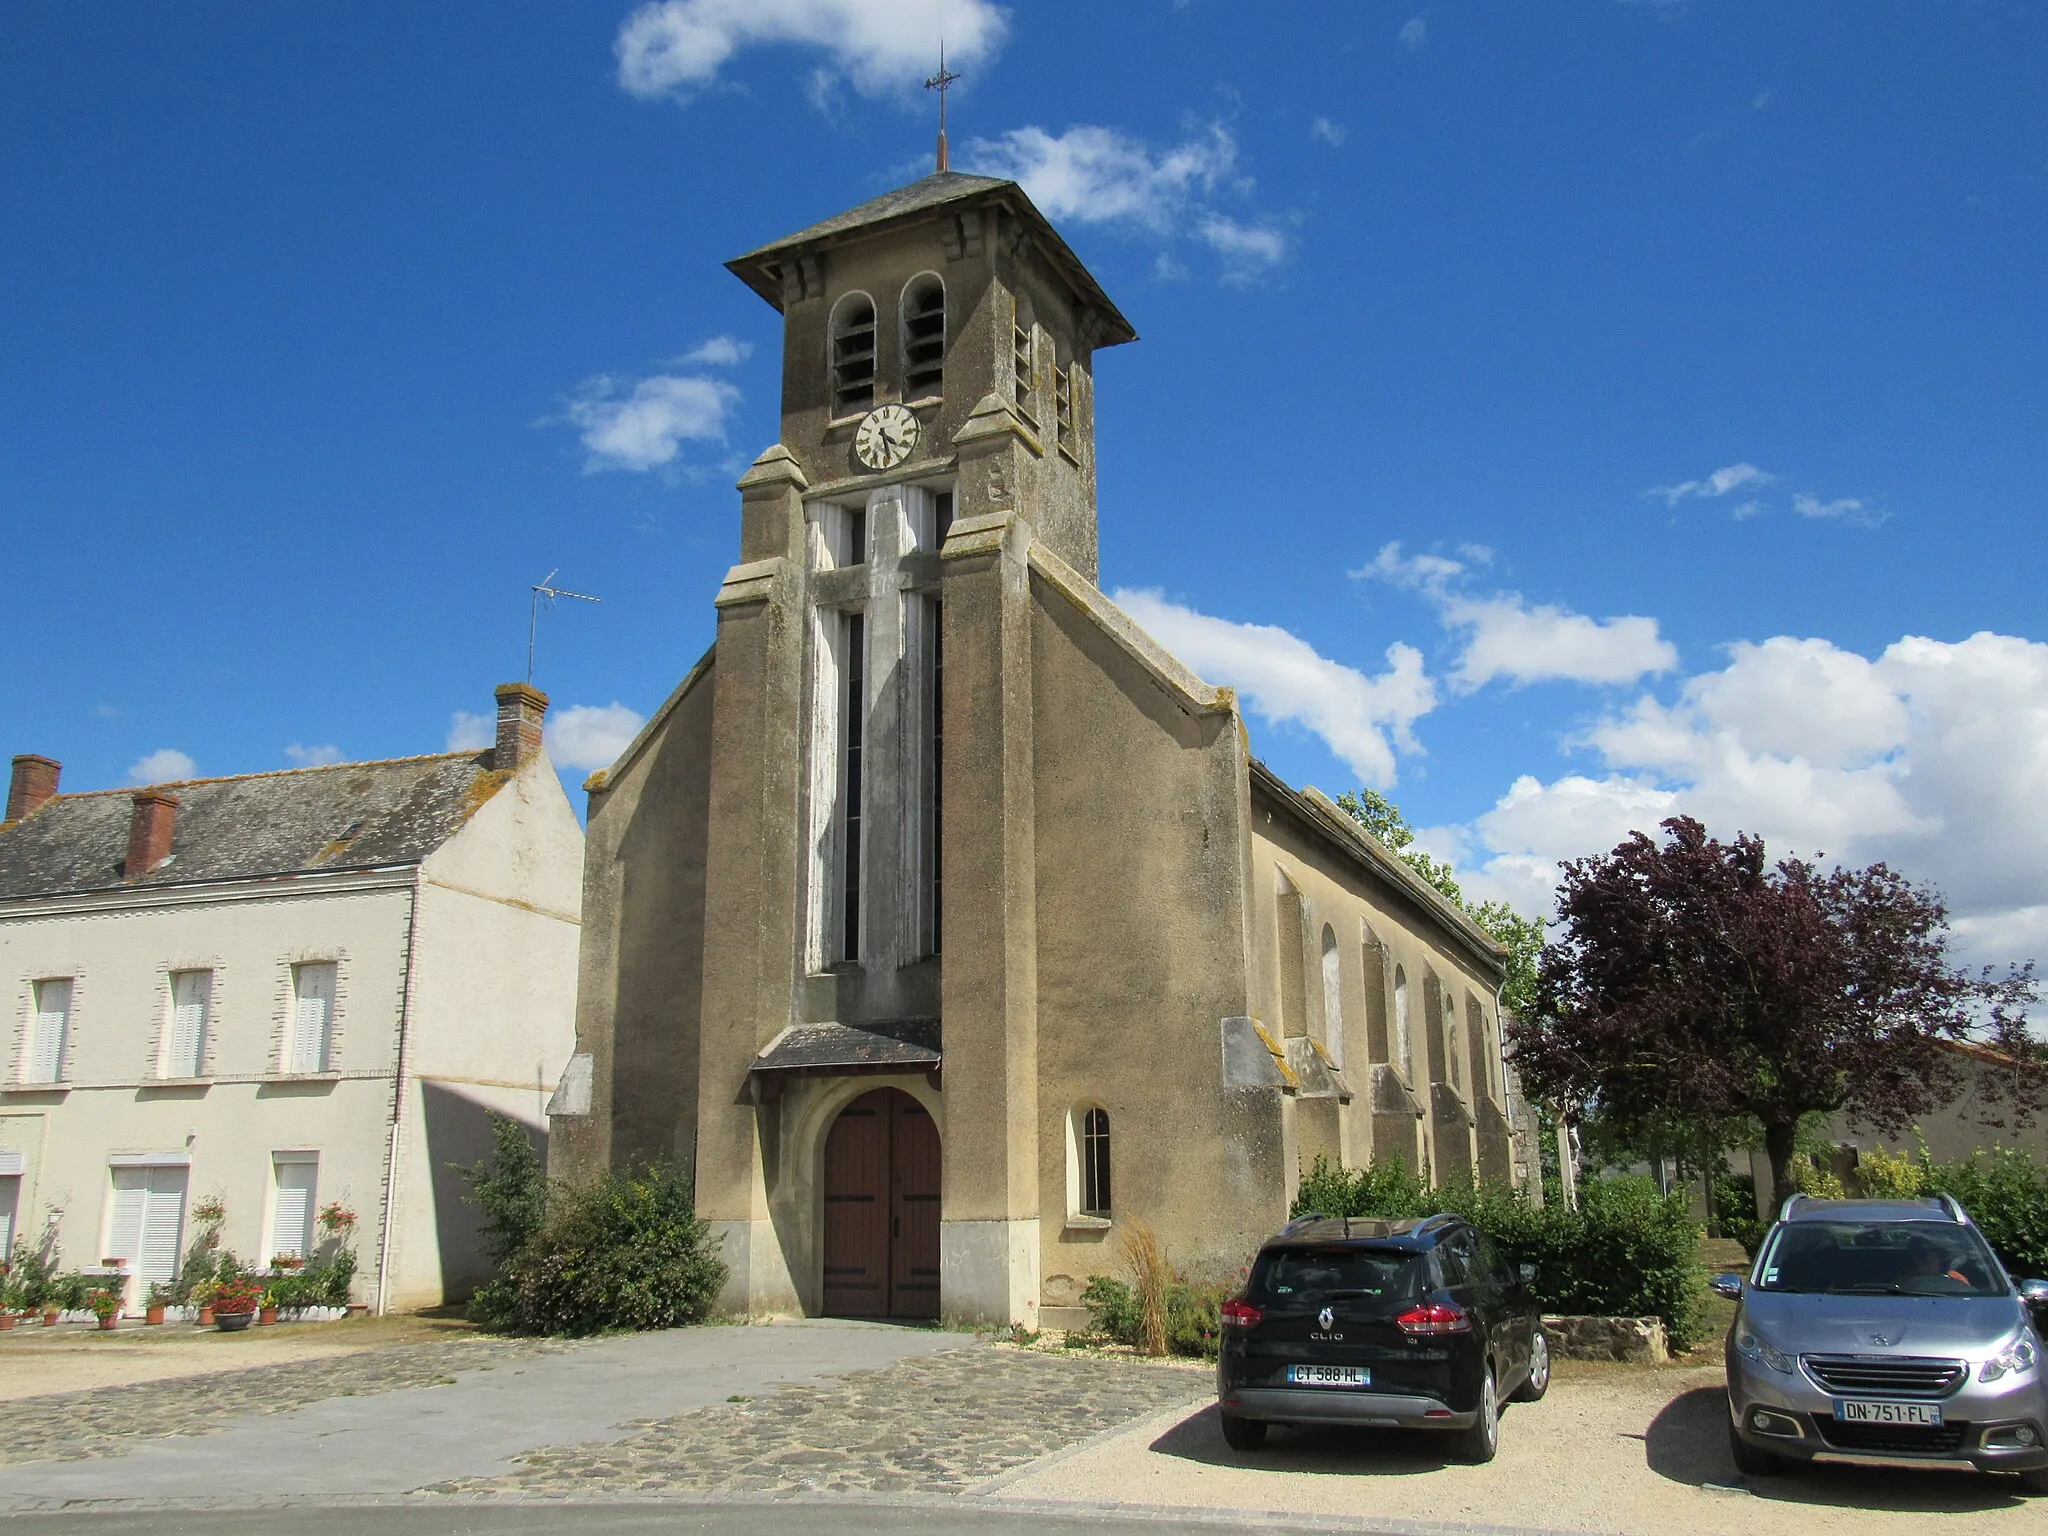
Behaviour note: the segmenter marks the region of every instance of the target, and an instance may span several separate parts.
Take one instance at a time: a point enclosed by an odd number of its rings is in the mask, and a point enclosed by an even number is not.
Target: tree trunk
[[[1704,1195],[1705,1228],[1708,1237],[1718,1239],[1721,1235],[1715,1200],[1716,1182],[1725,1161],[1725,1150],[1716,1144],[1716,1137],[1711,1123],[1703,1122],[1700,1127],[1700,1174]]]
[[[1798,1123],[1795,1118],[1782,1121],[1765,1121],[1765,1148],[1770,1162],[1773,1182],[1772,1215],[1774,1219],[1783,1204],[1796,1190],[1792,1184],[1789,1165],[1794,1153]]]

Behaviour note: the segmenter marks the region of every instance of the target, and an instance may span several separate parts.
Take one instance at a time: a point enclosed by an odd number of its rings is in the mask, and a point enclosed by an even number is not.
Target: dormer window
[[[908,400],[942,395],[946,332],[945,292],[943,282],[936,274],[925,273],[913,278],[904,291],[902,306],[903,352],[905,372],[904,394]]]
[[[831,325],[830,361],[834,416],[845,416],[868,409],[874,403],[876,364],[876,320],[874,303],[864,292],[845,295],[834,308]]]

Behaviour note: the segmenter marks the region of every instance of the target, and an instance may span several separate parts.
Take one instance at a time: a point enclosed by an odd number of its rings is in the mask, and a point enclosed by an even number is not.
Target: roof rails
[[[1290,1219],[1282,1228],[1282,1235],[1294,1232],[1297,1228],[1317,1222],[1339,1219],[1327,1213],[1318,1211],[1312,1211],[1303,1213]]]
[[[1942,1192],[1926,1197],[1928,1202],[1945,1211],[1957,1223],[1966,1225],[1970,1224],[1970,1218],[1954,1197],[1946,1192]]]
[[[1782,1222],[1790,1219],[1796,1207],[1803,1201],[1807,1201],[1814,1198],[1803,1193],[1794,1193],[1784,1201],[1779,1211],[1777,1219]]]

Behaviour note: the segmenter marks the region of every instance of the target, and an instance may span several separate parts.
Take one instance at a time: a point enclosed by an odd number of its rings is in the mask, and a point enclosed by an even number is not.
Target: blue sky
[[[571,781],[605,760],[710,642],[717,579],[736,556],[736,472],[775,436],[776,317],[719,263],[928,169],[933,104],[918,86],[942,30],[957,68],[955,164],[1020,176],[1144,337],[1097,360],[1104,583],[1198,670],[1248,698],[1259,751],[1294,782],[1386,787],[1476,889],[1540,906],[1552,864],[1683,808],[1790,848],[1893,862],[1948,892],[1972,950],[1994,959],[2048,948],[2048,656],[2039,615],[2048,249],[2048,11],[2016,0],[1227,5],[1208,0],[994,6],[979,0],[676,0],[664,5],[10,7],[0,27],[0,506],[6,513],[12,643],[0,695],[6,749],[61,757],[67,788],[441,749],[523,668],[528,585],[546,573],[606,601],[544,614],[538,682],[553,695]]]

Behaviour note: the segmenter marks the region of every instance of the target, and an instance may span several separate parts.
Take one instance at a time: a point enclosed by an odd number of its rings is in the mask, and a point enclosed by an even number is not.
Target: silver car
[[[1741,1302],[1726,1343],[1731,1448],[1742,1473],[1760,1476],[1817,1455],[1859,1460],[1970,1463],[1981,1470],[2018,1473],[2028,1492],[2048,1495],[2048,1354],[2034,1309],[2048,1307],[2048,1281],[2014,1283],[1959,1204],[1947,1196],[1905,1201],[1836,1201],[1793,1196],[1760,1245],[1750,1277],[1717,1275],[1712,1288]]]

